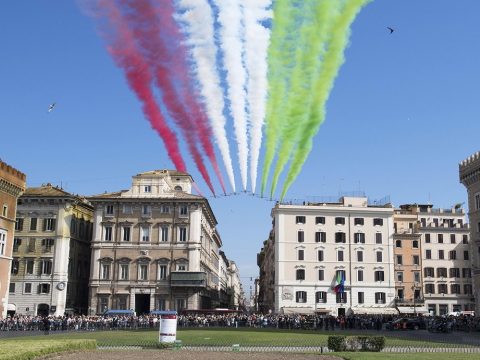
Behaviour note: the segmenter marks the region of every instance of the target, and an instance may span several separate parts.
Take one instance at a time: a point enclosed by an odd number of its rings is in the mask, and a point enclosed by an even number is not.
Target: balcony
[[[171,272],[170,278],[172,287],[201,287],[206,288],[206,272],[188,272],[182,271],[180,272]]]
[[[398,306],[413,306],[414,304],[420,306],[424,304],[424,298],[415,298],[417,299],[409,298],[400,298],[396,297],[395,300],[395,304]]]

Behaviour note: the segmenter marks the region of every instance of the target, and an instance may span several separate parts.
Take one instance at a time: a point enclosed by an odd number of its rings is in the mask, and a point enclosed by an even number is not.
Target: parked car
[[[391,330],[411,330],[426,329],[426,325],[425,323],[422,319],[414,318],[401,318],[390,322],[386,324],[386,329]]]

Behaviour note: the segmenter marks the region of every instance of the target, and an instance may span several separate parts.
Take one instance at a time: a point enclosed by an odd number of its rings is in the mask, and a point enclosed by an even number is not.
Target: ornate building
[[[63,315],[67,313],[87,313],[87,296],[90,261],[90,243],[92,228],[93,207],[82,197],[71,194],[58,187],[47,184],[40,187],[28,188],[18,201],[15,236],[13,250],[13,260],[11,272],[10,301],[16,308],[16,314],[25,315]]]
[[[132,187],[128,190],[92,196],[89,200],[95,205],[95,220],[92,247],[92,260],[90,280],[89,314],[101,313],[108,309],[134,309],[137,314],[146,313],[152,310],[171,310],[214,308],[224,304],[226,300],[220,297],[221,284],[220,253],[222,242],[216,229],[217,221],[207,200],[203,197],[191,193],[193,180],[189,174],[168,170],[155,170],[133,176]]]
[[[10,303],[9,298],[9,293],[12,289],[10,282],[10,276],[12,260],[12,254],[14,238],[16,208],[17,204],[17,199],[25,189],[26,176],[22,173],[0,160],[0,318],[6,317],[8,310],[11,314],[15,312],[15,305]]]

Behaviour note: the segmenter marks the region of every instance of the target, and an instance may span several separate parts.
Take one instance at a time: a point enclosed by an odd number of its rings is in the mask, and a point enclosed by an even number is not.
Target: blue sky
[[[303,199],[308,196],[337,195],[339,191],[361,190],[374,199],[389,195],[394,205],[411,202],[432,203],[440,208],[466,201],[466,191],[458,181],[458,162],[479,149],[480,107],[478,85],[480,81],[480,49],[478,21],[480,2],[476,0],[375,0],[363,10],[353,25],[351,43],[346,52],[346,62],[341,69],[327,106],[327,119],[315,138],[314,148],[300,175],[289,191],[287,198]],[[61,185],[70,192],[88,195],[128,188],[133,175],[143,171],[172,167],[160,139],[145,120],[139,103],[128,87],[123,75],[108,55],[91,19],[84,15],[74,1],[57,0],[41,1],[12,0],[0,2],[0,115],[1,123],[0,158],[27,174],[28,186],[49,182]],[[267,236],[271,225],[270,212],[273,203],[243,194],[210,200],[218,220],[226,254],[239,265],[248,294],[251,276],[257,276],[256,255]],[[189,160],[192,175],[206,194],[207,188]],[[48,115],[48,104],[57,102],[57,108]],[[241,186],[236,165],[237,188]],[[396,28],[391,36],[386,26]]]

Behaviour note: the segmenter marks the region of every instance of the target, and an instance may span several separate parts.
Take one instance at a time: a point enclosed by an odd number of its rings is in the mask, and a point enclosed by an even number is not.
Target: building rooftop
[[[69,196],[73,196],[73,194],[69,193],[61,188],[57,186],[53,186],[52,184],[48,183],[47,184],[43,184],[39,187],[31,187],[27,188],[23,195],[24,197],[29,196],[49,196],[54,197]]]
[[[130,190],[122,190],[120,191],[108,193],[106,191],[105,193],[96,195],[88,196],[89,199],[116,199],[118,198],[127,199],[130,197],[126,194]],[[167,196],[163,197],[164,199],[178,199],[195,200],[206,199],[202,196],[188,193],[181,191],[175,191],[171,193],[171,196]],[[133,198],[138,198],[138,196],[130,196]],[[147,197],[144,199],[152,199],[152,197]],[[154,197],[157,198],[162,198],[162,197]]]

